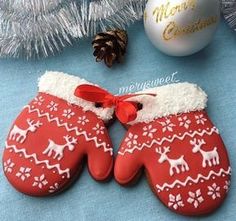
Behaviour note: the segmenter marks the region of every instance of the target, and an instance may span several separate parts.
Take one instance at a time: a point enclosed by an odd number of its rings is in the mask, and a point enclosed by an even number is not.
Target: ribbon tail
[[[157,95],[153,93],[138,93],[136,94],[131,94],[123,95],[119,96],[120,100],[123,100],[124,101],[130,98],[140,96],[151,96],[155,97]]]

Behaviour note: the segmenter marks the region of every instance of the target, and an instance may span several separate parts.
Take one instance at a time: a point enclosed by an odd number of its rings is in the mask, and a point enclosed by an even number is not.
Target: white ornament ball
[[[153,44],[160,50],[168,55],[177,56],[183,56],[190,55],[199,51],[208,45],[211,41],[213,37],[220,19],[220,0],[148,0],[144,14],[144,26],[147,35]]]

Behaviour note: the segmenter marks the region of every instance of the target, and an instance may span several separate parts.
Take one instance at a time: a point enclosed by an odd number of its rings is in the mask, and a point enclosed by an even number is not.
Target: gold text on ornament
[[[199,19],[198,21],[183,27],[179,26],[175,21],[170,22],[165,29],[163,33],[163,39],[167,41],[175,38],[181,36],[197,32],[208,27],[209,26],[214,24],[217,23],[217,16],[213,16],[205,19]]]
[[[145,9],[144,11],[144,15],[143,13],[144,19],[145,23],[147,19],[147,13]]]
[[[157,23],[162,21],[163,20],[173,16],[177,13],[179,13],[185,11],[189,9],[194,10],[196,7],[196,0],[187,0],[177,5],[173,6],[171,6],[171,4],[168,0],[166,4],[162,4],[161,6],[157,6],[153,11],[153,16],[155,16],[156,20]]]

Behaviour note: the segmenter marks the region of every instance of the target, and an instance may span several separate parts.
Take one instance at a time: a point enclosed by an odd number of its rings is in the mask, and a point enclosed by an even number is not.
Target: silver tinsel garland
[[[59,51],[66,46],[85,36],[92,36],[99,32],[109,29],[118,28],[125,29],[131,23],[142,18],[144,8],[147,0],[0,0],[0,57],[16,57],[23,56],[27,58],[36,57],[46,57]],[[236,0],[222,0],[222,12],[226,20],[233,29],[236,30]]]
[[[222,0],[222,12],[226,20],[230,26],[231,27],[236,31],[236,0]]]
[[[0,0],[0,56],[3,57],[9,56],[14,57],[24,56],[28,58],[35,57],[45,57],[58,51],[75,40],[87,36],[92,36],[101,31],[109,29],[118,28],[124,29],[129,24],[141,18],[145,6],[146,0]]]

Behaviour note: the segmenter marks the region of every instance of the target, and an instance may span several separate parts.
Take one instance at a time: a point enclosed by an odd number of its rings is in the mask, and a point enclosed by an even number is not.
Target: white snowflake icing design
[[[46,179],[44,174],[42,174],[42,175],[38,177],[34,177],[34,181],[35,180],[32,186],[38,186],[41,190],[42,188],[42,187],[48,184],[48,181]]]
[[[49,187],[49,192],[52,193],[53,193],[58,190],[59,186],[58,182],[57,184],[56,182],[55,184]]]
[[[78,119],[77,123],[84,125],[90,121],[85,117],[87,116],[80,116],[82,117],[78,117]]]
[[[168,206],[171,207],[173,207],[176,211],[179,207],[183,207],[184,205],[180,194],[179,194],[176,196],[175,196],[171,194],[169,194],[169,201]]]
[[[193,205],[196,209],[199,205],[201,203],[204,201],[203,197],[201,196],[201,192],[199,188],[198,191],[197,189],[195,193],[194,193],[190,191],[188,194],[189,194],[189,198],[187,200],[188,203],[193,204]]]
[[[188,129],[191,123],[191,120],[187,118],[189,117],[185,116],[183,117],[179,117],[178,119],[180,123],[179,122],[179,126],[182,126],[186,128],[187,129]]]
[[[134,134],[132,134],[131,131],[125,139],[125,141],[128,147],[131,147],[133,145],[137,145],[137,141],[138,135]]]
[[[100,134],[104,134],[104,129],[106,128],[98,124],[100,123],[97,123],[95,127],[91,128],[94,130],[95,130],[97,135]]]
[[[208,190],[209,190],[207,194],[212,197],[212,198],[214,201],[217,197],[220,198],[220,187],[215,184],[217,183],[213,183],[212,186],[208,186]]]
[[[43,104],[44,100],[42,96],[39,96],[34,98],[34,102],[33,103],[38,105],[41,106]]]
[[[64,109],[63,112],[62,116],[63,116],[69,119],[76,114],[70,109]]]
[[[147,136],[151,138],[153,138],[153,134],[157,131],[157,129],[152,127],[152,125],[148,125],[148,126],[143,127],[143,132],[144,130],[143,135],[143,136]]]
[[[27,178],[31,177],[30,176],[31,168],[25,167],[20,167],[19,171],[16,173],[17,178],[18,177],[23,181]]]
[[[202,116],[204,115],[202,114],[198,115],[195,115],[196,122],[197,124],[201,124],[203,125],[206,123],[204,122],[208,120]]]
[[[168,132],[173,132],[173,127],[177,126],[171,122],[170,119],[168,119],[164,122],[160,122],[160,124],[161,124],[163,128],[162,129],[163,132],[170,131]]]
[[[225,186],[224,184],[223,189],[225,189],[227,194],[228,190],[229,192],[230,184],[231,184],[230,180],[226,180],[228,181],[225,181]]]
[[[51,111],[57,111],[58,109],[58,103],[56,103],[53,101],[51,101],[47,106],[47,108]]]
[[[11,173],[13,169],[14,165],[15,167],[15,162],[14,164],[10,158],[8,160],[3,163],[4,171],[7,173]]]

